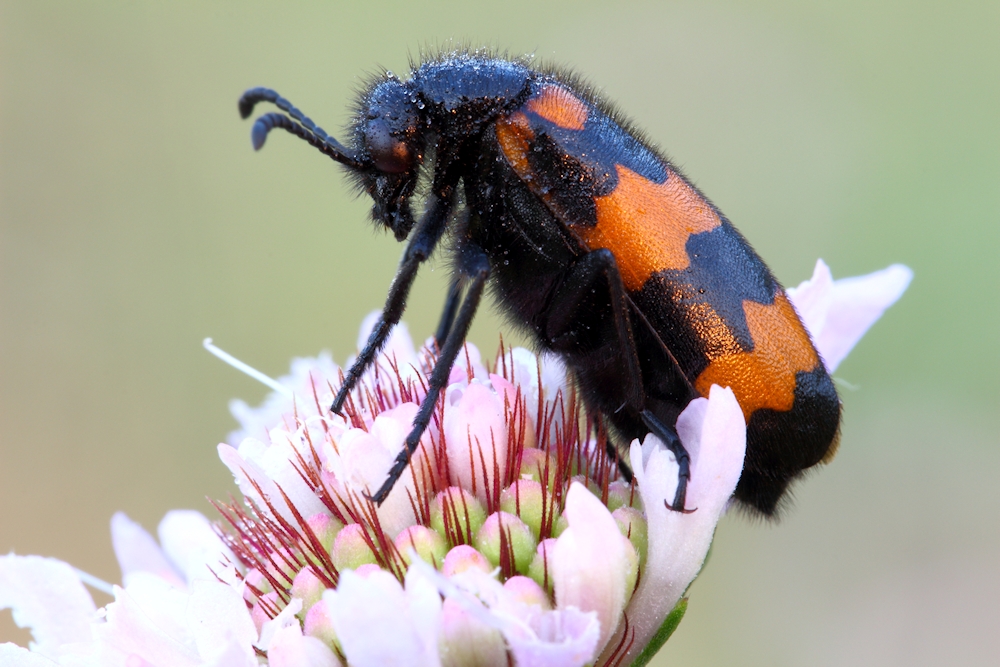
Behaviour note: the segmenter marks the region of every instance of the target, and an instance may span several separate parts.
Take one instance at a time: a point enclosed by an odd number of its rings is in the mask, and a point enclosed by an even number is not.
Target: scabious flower
[[[404,325],[399,325],[379,359],[350,396],[342,417],[327,411],[343,375],[329,356],[293,361],[292,372],[257,409],[235,401],[231,408],[241,427],[218,449],[244,499],[220,504],[221,528],[195,512],[170,512],[159,525],[159,541],[121,513],[112,518],[112,538],[124,585],[113,587],[114,601],[97,610],[77,571],[57,560],[11,555],[0,559],[0,608],[12,607],[16,623],[33,631],[30,648],[0,644],[0,664],[27,667],[59,665],[311,667],[397,665],[422,666],[644,664],[663,643],[684,614],[684,592],[697,575],[742,471],[746,435],[742,412],[731,389],[712,386],[708,397],[694,400],[679,416],[676,430],[692,458],[687,513],[670,511],[679,471],[673,455],[652,435],[623,454],[634,474],[631,483],[622,479],[600,424],[584,410],[559,359],[504,347],[489,367],[471,343],[460,354],[433,417],[406,472],[382,505],[374,506],[366,494],[380,486],[410,429],[436,355],[430,346],[416,351]],[[821,261],[812,279],[788,292],[831,372],[871,324],[906,289],[910,270],[896,266],[866,277],[834,281]],[[363,325],[359,348],[375,321]]]

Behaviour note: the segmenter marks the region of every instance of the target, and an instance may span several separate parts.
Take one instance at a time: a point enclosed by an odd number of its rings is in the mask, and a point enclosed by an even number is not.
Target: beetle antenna
[[[258,87],[246,91],[241,97],[238,104],[241,116],[244,120],[250,116],[256,104],[260,102],[270,102],[286,113],[302,125],[324,140],[331,139],[327,133],[285,98],[272,89]]]
[[[370,165],[358,160],[353,153],[331,138],[324,139],[282,114],[272,112],[259,117],[255,122],[251,132],[252,143],[255,150],[259,150],[263,145],[269,132],[276,127],[283,129],[307,142],[335,161],[355,169],[363,169]]]
[[[353,168],[364,168],[365,164],[357,159],[356,154],[345,147],[316,124],[312,120],[274,90],[265,88],[253,88],[243,93],[237,105],[242,118],[247,118],[251,115],[256,104],[260,102],[271,102],[289,116],[270,112],[257,119],[252,130],[252,142],[255,150],[259,150],[263,145],[270,130],[279,127],[306,141],[334,160]]]

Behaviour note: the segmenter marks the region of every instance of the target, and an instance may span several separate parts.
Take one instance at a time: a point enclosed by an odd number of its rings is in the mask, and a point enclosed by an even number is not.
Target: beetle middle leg
[[[678,482],[673,501],[668,507],[676,511],[685,511],[686,488],[690,478],[690,458],[673,427],[664,423],[647,406],[646,394],[630,312],[631,306],[613,253],[606,249],[599,249],[581,256],[566,273],[563,280],[550,299],[545,324],[545,333],[548,343],[553,350],[571,355],[590,353],[586,346],[594,344],[583,330],[593,324],[595,299],[605,294],[609,299],[614,335],[614,341],[601,340],[600,345],[608,345],[610,352],[621,366],[613,371],[624,376],[624,382],[620,383],[622,407],[637,415],[643,426],[658,437],[674,455],[678,464]]]

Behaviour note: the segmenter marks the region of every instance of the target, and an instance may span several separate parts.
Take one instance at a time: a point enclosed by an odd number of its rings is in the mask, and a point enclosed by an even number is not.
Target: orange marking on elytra
[[[525,103],[525,108],[530,111],[562,128],[570,130],[583,130],[588,114],[588,109],[585,103],[566,89],[555,85],[550,85],[543,88]]]
[[[621,165],[615,165],[619,181],[615,190],[606,196],[596,198],[597,224],[592,227],[580,225],[573,228],[589,249],[608,248],[614,254],[626,288],[631,291],[639,290],[653,273],[665,270],[683,270],[691,264],[686,249],[687,240],[693,234],[710,231],[721,224],[720,218],[703,197],[671,170],[665,183],[658,184]]]
[[[756,410],[767,408],[779,411],[789,411],[793,406],[797,372],[813,371],[820,361],[806,331],[785,294],[779,291],[771,305],[744,301],[743,306],[750,335],[754,343],[754,351],[727,354],[714,358],[694,382],[695,390],[706,397],[712,384],[731,386],[747,420]]]
[[[534,133],[527,118],[523,112],[515,112],[509,116],[501,118],[496,122],[496,133],[499,146],[513,169],[518,176],[525,180],[529,180],[531,169],[528,160],[529,144],[534,137]]]

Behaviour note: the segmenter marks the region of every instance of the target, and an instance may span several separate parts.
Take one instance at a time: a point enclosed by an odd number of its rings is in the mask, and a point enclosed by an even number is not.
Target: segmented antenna
[[[335,161],[355,169],[364,169],[371,166],[368,162],[359,160],[355,152],[348,149],[317,125],[290,102],[272,89],[258,87],[246,91],[237,103],[242,118],[248,118],[252,113],[256,104],[260,102],[272,103],[288,115],[273,112],[262,115],[255,121],[251,133],[252,143],[255,150],[259,150],[264,144],[268,133],[275,128],[281,128],[302,139]]]

